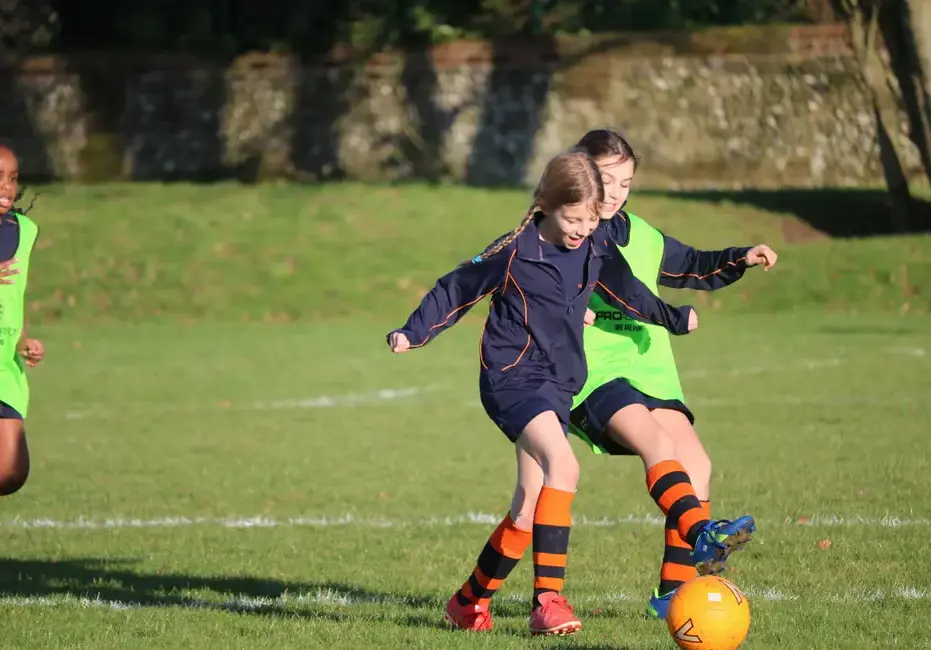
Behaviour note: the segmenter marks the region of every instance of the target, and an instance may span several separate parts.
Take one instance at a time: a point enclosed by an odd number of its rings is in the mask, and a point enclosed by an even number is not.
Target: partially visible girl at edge
[[[662,328],[636,322],[614,308],[597,289],[590,302],[595,324],[586,330],[584,340],[590,371],[585,387],[574,398],[570,431],[588,442],[595,453],[639,456],[644,464],[648,491],[666,517],[663,556],[659,584],[649,600],[648,615],[665,620],[670,598],[679,586],[701,573],[716,573],[725,569],[728,552],[748,542],[756,524],[751,517],[716,522],[711,533],[726,546],[720,556],[706,562],[692,552],[694,531],[683,523],[682,512],[700,506],[709,520],[711,463],[693,426],[694,416],[686,405],[668,335]],[[715,291],[740,279],[748,267],[762,264],[766,271],[776,263],[777,255],[766,245],[703,252],[682,244],[624,210],[638,162],[630,143],[618,132],[599,128],[586,134],[576,146],[596,159],[607,191],[600,228],[616,242],[636,277],[658,294],[658,286]]]
[[[532,634],[572,634],[582,627],[563,593],[572,505],[579,477],[579,465],[566,439],[572,398],[585,383],[587,371],[583,347],[584,317],[594,286],[601,286],[609,303],[636,320],[657,323],[680,335],[697,327],[697,317],[690,307],[670,308],[635,279],[616,247],[603,232],[594,237],[605,195],[600,171],[591,157],[578,151],[557,156],[548,163],[521,224],[469,261],[439,279],[403,327],[388,334],[387,341],[393,353],[419,348],[457,321],[482,298],[491,296],[490,310],[481,339],[479,390],[485,412],[516,447],[518,482],[510,510],[481,551],[474,572],[448,602],[444,617],[453,627],[473,631],[491,631],[490,599],[532,542],[535,574],[529,626]]]
[[[26,366],[34,367],[45,358],[44,346],[40,340],[26,336],[25,297],[31,257],[38,234],[38,226],[25,214],[30,210],[17,208],[14,203],[21,198],[19,187],[19,160],[9,147],[0,146],[0,496],[10,495],[19,491],[26,483],[30,469],[30,462],[24,422],[28,414],[30,395]]]

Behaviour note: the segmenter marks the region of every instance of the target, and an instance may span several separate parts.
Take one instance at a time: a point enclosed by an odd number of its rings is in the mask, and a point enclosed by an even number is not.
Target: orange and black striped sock
[[[456,594],[458,602],[464,606],[471,603],[487,606],[496,591],[520,560],[532,539],[531,531],[518,529],[508,513],[492,534],[479,556],[474,571]]]
[[[683,539],[676,528],[676,524],[667,516],[666,522],[664,551],[660,573],[659,594],[664,595],[673,591],[683,584],[697,577],[697,573],[694,560],[691,554],[692,547]]]
[[[575,493],[547,487],[543,487],[538,500],[534,516],[533,527],[534,591],[533,606],[540,606],[539,596],[546,592],[561,592],[564,584],[569,538],[571,527],[571,506]]]
[[[647,470],[647,486],[651,496],[667,518],[667,528],[673,528],[689,547],[693,547],[702,526],[709,521],[697,497],[687,472],[679,462],[671,460],[658,462]]]
[[[676,589],[684,583],[697,577],[694,559],[691,554],[692,547],[681,537],[674,522],[667,516],[665,531],[665,545],[660,574],[659,594],[664,595]],[[700,505],[706,519],[710,519],[710,501],[700,501]]]

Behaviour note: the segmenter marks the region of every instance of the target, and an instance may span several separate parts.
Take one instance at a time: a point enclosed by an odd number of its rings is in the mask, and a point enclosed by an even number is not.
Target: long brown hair
[[[589,131],[580,139],[574,148],[585,152],[594,159],[619,156],[622,163],[628,159],[633,160],[635,171],[640,161],[636,155],[630,142],[621,132],[613,129],[602,128]]]
[[[517,238],[530,223],[537,212],[550,213],[567,205],[586,203],[590,203],[593,214],[599,214],[605,198],[605,192],[598,166],[590,155],[583,151],[575,150],[555,156],[549,161],[534,192],[530,207],[520,223],[517,227],[490,247],[472,261],[482,261],[502,251]]]

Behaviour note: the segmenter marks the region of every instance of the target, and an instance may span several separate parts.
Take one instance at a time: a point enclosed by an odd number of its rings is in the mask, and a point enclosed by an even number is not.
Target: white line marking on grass
[[[368,393],[337,395],[328,395],[300,398],[285,398],[256,401],[242,405],[218,399],[212,406],[206,403],[188,408],[176,405],[171,407],[173,411],[182,410],[200,411],[205,410],[287,410],[329,408],[341,406],[370,405],[401,400],[418,396],[425,393],[446,390],[440,386],[388,388]],[[812,370],[838,367],[847,361],[839,358],[802,359],[793,364],[783,365],[776,364],[740,367],[721,373],[715,371],[714,376],[741,376],[783,372],[803,369]],[[62,416],[68,420],[75,420],[112,415],[112,411],[102,410],[85,411],[66,411]],[[927,351],[922,348],[890,348],[886,352],[903,356],[924,357]],[[680,377],[688,379],[708,378],[713,371],[697,368],[680,372]],[[481,401],[471,398],[460,403],[466,406],[481,406]],[[143,407],[157,409],[162,408],[159,404],[142,404]],[[714,406],[730,406],[731,402],[707,405]],[[129,403],[127,407],[140,406]],[[825,403],[815,399],[813,403]],[[781,399],[773,402],[786,402]],[[864,403],[861,399],[855,403]],[[740,404],[748,403],[742,400]]]
[[[793,371],[800,369],[806,369],[811,370],[823,368],[833,368],[842,365],[845,361],[838,358],[829,358],[825,359],[803,359],[795,363],[787,365],[770,364],[766,365],[740,367],[724,372],[701,369],[693,369],[680,372],[680,378],[706,378],[713,374],[717,377],[724,376],[732,376],[755,375],[777,372]]]
[[[208,402],[185,409],[184,405],[172,405],[172,410],[190,410],[194,411],[209,410],[287,410],[329,408],[341,406],[371,405],[408,399],[427,393],[446,390],[446,386],[387,388],[367,393],[358,393],[339,395],[327,395],[299,398],[284,398],[256,401],[240,404],[231,401],[219,400]],[[803,359],[794,364],[784,365],[751,366],[732,369],[723,374],[732,376],[755,375],[804,369],[832,368],[843,364],[844,360],[836,358],[826,359]],[[75,420],[112,415],[113,411],[103,410],[91,410],[87,411],[66,411],[63,415],[64,419]],[[684,378],[701,378],[710,376],[712,372],[702,369],[685,370],[680,375]],[[159,404],[138,404],[126,403],[128,410],[135,406],[155,409],[164,408]],[[478,400],[471,398],[462,402],[468,406],[481,405]]]
[[[339,396],[324,396],[309,398],[281,399],[266,401],[258,401],[245,408],[252,410],[279,410],[323,408],[352,405],[362,405],[390,401],[412,397],[428,391],[429,388],[410,387],[398,389],[382,389],[372,393],[358,394],[351,394]]]
[[[907,586],[887,591],[876,589],[858,589],[837,593],[829,593],[817,596],[819,600],[841,603],[869,603],[889,599],[919,600],[928,598],[931,594],[927,588],[919,588]],[[744,590],[748,597],[762,599],[770,602],[793,601],[806,600],[797,594],[785,593],[775,588],[761,589],[752,587]]]
[[[298,398],[286,398],[257,401],[240,404],[232,401],[218,400],[188,407],[175,405],[172,410],[202,411],[207,410],[246,410],[250,411],[273,410],[288,410],[329,408],[343,406],[362,406],[402,400],[418,396],[428,392],[443,390],[440,386],[426,387],[387,388],[368,393],[352,394]],[[85,419],[91,417],[104,417],[114,412],[105,410],[91,410],[89,411],[65,411],[64,418],[70,420]],[[167,408],[160,404],[138,404],[126,403],[128,410],[141,406],[145,408],[160,409]]]
[[[777,397],[765,398],[728,398],[698,397],[688,399],[687,403],[692,406],[706,408],[730,408],[755,405],[812,406],[837,407],[890,407],[925,406],[926,396],[887,398],[883,399],[863,398],[801,397],[797,397],[781,395]]]
[[[920,358],[926,356],[926,349],[919,347],[909,347],[907,348],[888,348],[887,352],[895,355],[916,357]]]
[[[866,517],[855,515],[845,517],[836,515],[818,515],[794,520],[790,518],[785,519],[784,524],[791,524],[816,527],[871,527],[894,528],[909,526],[930,526],[931,522],[928,518],[905,518],[889,515],[879,518]]]
[[[371,405],[408,399],[427,393],[447,390],[446,386],[387,388],[367,393],[356,393],[340,395],[326,395],[311,397],[270,399],[241,404],[222,400],[211,403],[207,402],[187,408],[177,405],[171,407],[175,412],[179,409],[195,411],[210,410],[245,410],[250,411],[311,409]],[[740,367],[724,372],[723,376],[739,376],[796,371],[800,369],[814,370],[838,367],[847,362],[841,358],[805,359],[786,365],[775,364]],[[102,410],[66,411],[63,415],[64,419],[75,420],[112,415],[112,411]],[[680,376],[687,379],[705,378],[712,375],[712,371],[698,368],[681,371]],[[892,354],[919,357],[926,355],[924,348],[893,348],[888,351]],[[158,404],[135,404],[127,403],[128,410],[135,406],[156,409],[163,408]],[[461,402],[465,407],[481,406],[480,400],[470,398]],[[735,403],[746,405],[745,401],[705,404],[709,406],[729,406]],[[774,400],[774,402],[785,403],[793,398]],[[721,372],[715,372],[714,376],[722,376]],[[822,399],[813,403],[825,403]],[[800,404],[809,402],[799,400]],[[858,399],[857,404],[864,403]]]
[[[328,527],[393,528],[433,526],[448,527],[467,525],[491,526],[499,522],[503,514],[469,512],[462,515],[437,516],[415,519],[394,519],[362,517],[350,514],[335,516],[303,516],[278,519],[264,516],[246,517],[165,517],[148,519],[132,518],[118,518],[96,519],[81,517],[70,520],[59,520],[48,518],[25,519],[18,517],[0,523],[0,528],[38,529],[43,528],[97,530],[128,528],[164,528],[202,526],[215,526],[240,529],[256,528],[305,527],[319,528]],[[843,516],[830,514],[784,518],[780,520],[758,520],[762,526],[802,526],[818,528],[833,527],[882,528],[923,527],[931,526],[931,519],[895,516],[869,517],[857,515]],[[601,517],[579,516],[573,519],[573,526],[600,528],[639,525],[662,526],[666,522],[662,516],[650,514],[630,514],[617,517]]]
[[[127,601],[107,599],[91,594],[80,596],[72,594],[26,597],[0,596],[0,607],[69,607],[109,609],[118,611],[151,608],[208,609],[244,613],[293,609],[308,605],[327,605],[339,607],[350,607],[364,605],[398,605],[422,608],[441,608],[445,599],[437,596],[432,604],[430,598],[417,598],[386,594],[374,594],[370,595],[328,589],[305,593],[287,594],[277,597],[260,597],[238,596],[224,600],[153,598],[152,602]],[[908,586],[891,590],[873,589],[857,589],[838,593],[817,594],[817,600],[839,603],[861,604],[887,600],[925,600],[931,595],[928,588]],[[748,597],[772,603],[806,601],[808,597],[784,592],[772,587],[766,588],[749,587],[743,590]],[[608,593],[600,595],[582,594],[571,597],[574,603],[591,607],[613,603],[644,600],[622,593]],[[517,594],[501,597],[497,602],[526,603],[526,597]]]
[[[763,589],[755,588],[741,588],[741,589],[748,597],[755,598],[759,598],[770,602],[791,601],[798,600],[798,596],[792,594],[788,594],[772,587]]]

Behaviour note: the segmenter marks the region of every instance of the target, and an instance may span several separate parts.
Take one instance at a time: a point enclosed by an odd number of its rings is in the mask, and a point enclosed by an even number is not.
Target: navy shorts
[[[573,395],[551,382],[541,381],[513,387],[492,387],[482,380],[480,390],[481,402],[488,416],[508,438],[512,442],[516,442],[530,421],[542,413],[549,411],[555,412],[562,426],[564,434],[568,434],[568,427]]]
[[[665,409],[682,412],[694,425],[694,415],[682,401],[673,399],[658,399],[641,392],[624,379],[615,379],[594,390],[579,406],[572,410],[570,417],[571,423],[583,432],[594,443],[605,449],[610,455],[636,455],[636,453],[619,444],[605,433],[609,420],[621,409],[634,404],[641,404],[650,410]]]
[[[0,401],[0,419],[14,419],[22,421],[23,419],[22,415],[15,409],[4,402]]]

